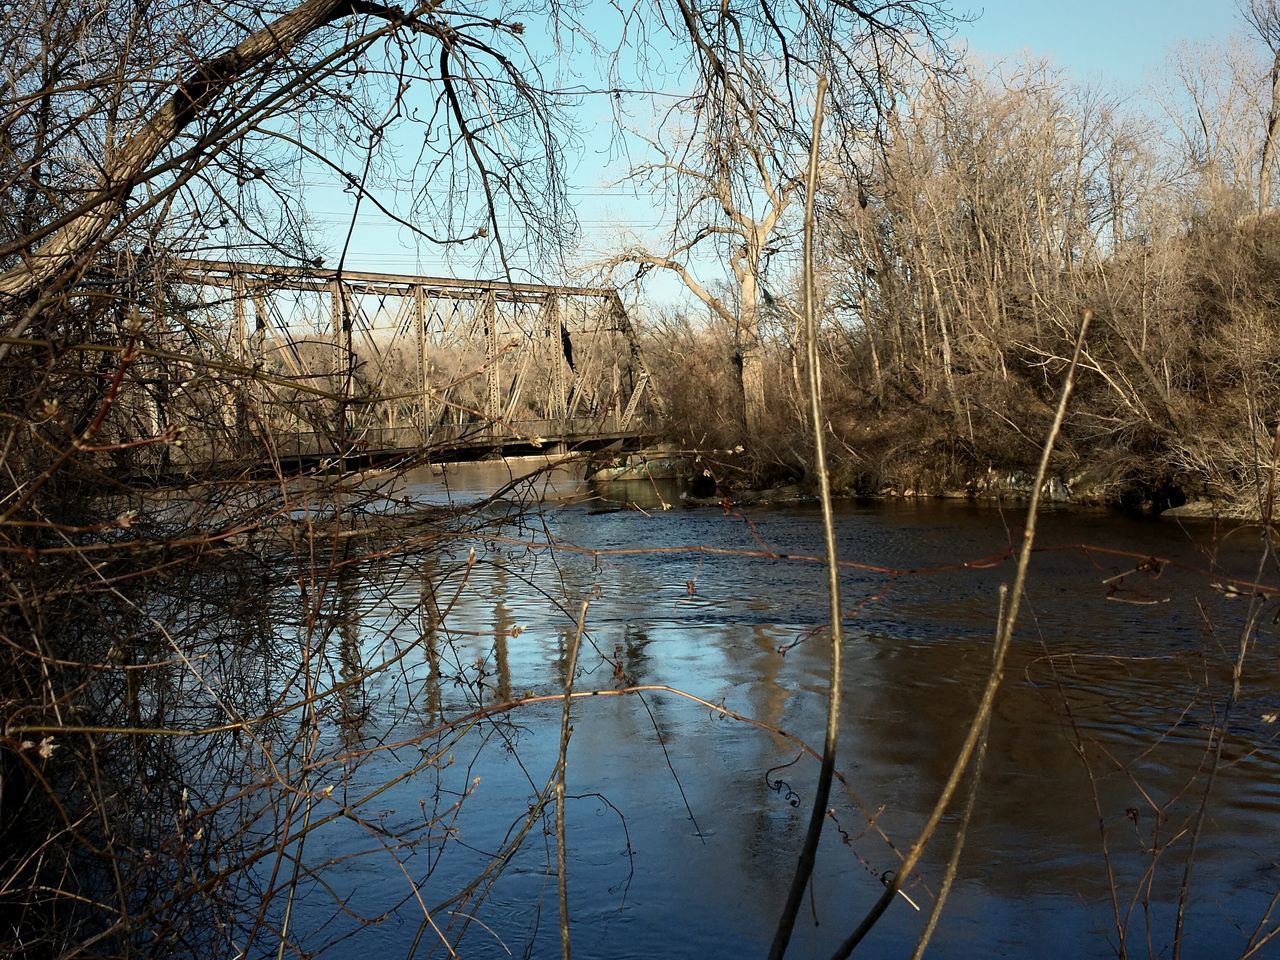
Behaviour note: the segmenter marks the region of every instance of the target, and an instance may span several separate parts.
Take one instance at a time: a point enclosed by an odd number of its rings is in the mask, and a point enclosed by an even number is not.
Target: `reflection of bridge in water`
[[[153,432],[184,426],[183,464],[242,462],[267,455],[302,466],[333,458],[370,463],[423,454],[433,460],[465,460],[506,453],[553,452],[638,443],[653,434],[651,418],[658,400],[625,306],[613,289],[485,281],[193,260],[184,262],[178,293],[169,295],[170,313],[185,317],[184,328],[203,330],[201,352],[225,357],[239,375],[227,381],[212,410],[196,411],[189,396],[180,402],[172,381],[198,377],[197,371],[152,373],[147,415]]]

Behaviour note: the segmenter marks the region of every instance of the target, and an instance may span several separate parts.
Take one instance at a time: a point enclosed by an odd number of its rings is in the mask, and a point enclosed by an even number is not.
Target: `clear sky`
[[[1079,81],[1098,81],[1133,91],[1162,62],[1168,49],[1181,41],[1222,39],[1242,26],[1234,0],[1054,0],[952,0],[953,12],[975,19],[960,26],[957,32],[977,52],[990,57],[1014,57],[1023,52],[1044,55]]]
[[[1170,48],[1181,41],[1219,41],[1243,27],[1233,0],[951,0],[950,9],[967,20],[957,25],[954,41],[982,60],[1046,57],[1070,79],[1141,97],[1142,86],[1153,81]],[[599,135],[592,136],[590,120],[583,119],[581,152],[566,165],[573,171],[570,193],[582,225],[581,261],[615,250],[628,235],[660,237],[661,211],[652,198],[636,197],[627,187],[611,185],[625,169],[615,157],[606,131],[607,113],[588,97],[582,109],[600,114]],[[385,221],[367,205],[359,220],[347,262],[349,268],[460,275],[493,275],[493,269],[470,267],[465,256],[446,261],[436,247],[414,245],[401,229]],[[331,238],[331,248],[340,248],[349,216],[350,196],[315,183],[312,225]],[[678,296],[678,283],[652,274],[645,293],[654,299],[669,300]]]

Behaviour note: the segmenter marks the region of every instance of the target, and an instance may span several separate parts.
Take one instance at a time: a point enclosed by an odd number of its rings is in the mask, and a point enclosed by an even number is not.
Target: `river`
[[[825,719],[827,599],[821,553],[821,521],[816,506],[684,509],[670,486],[614,486],[610,498],[535,505],[514,495],[483,509],[495,525],[446,537],[411,563],[380,562],[339,583],[333,614],[343,641],[324,648],[334,678],[360,678],[374,663],[394,662],[343,692],[341,712],[316,750],[331,760],[306,786],[318,795],[313,816],[349,810],[308,835],[288,929],[291,942],[338,957],[450,955],[475,958],[560,956],[552,807],[537,805],[556,764],[562,705],[557,697],[440,730],[476,707],[562,692],[579,603],[589,601],[575,685],[579,691],[668,686],[760,722],[754,726],[662,689],[574,700],[567,772],[567,885],[574,955],[586,958],[745,957],[765,954],[794,868],[819,766],[778,730],[820,748]],[[1255,577],[1258,533],[1062,509],[1042,514],[1031,578],[995,714],[979,798],[955,887],[928,955],[941,958],[1117,956],[1122,930],[1128,956],[1169,956],[1177,899],[1206,778],[1211,729],[1223,710],[1248,600],[1230,579]],[[877,898],[943,785],[987,677],[1000,585],[1011,581],[1022,510],[940,501],[840,505],[837,534],[843,571],[845,687],[836,783],[813,882],[789,956],[826,957]],[[1280,921],[1267,913],[1280,888],[1276,827],[1280,798],[1275,600],[1266,601],[1194,857],[1183,957],[1237,957]],[[921,865],[857,956],[906,957],[922,927],[949,853],[958,801]],[[506,477],[492,467],[413,475],[396,496],[418,503],[476,500]],[[518,848],[464,900],[450,899],[518,838],[532,807],[538,811]],[[259,930],[250,953],[275,956],[275,943]],[[278,894],[262,912],[278,928],[285,908]],[[254,883],[272,890],[265,861]],[[1280,956],[1273,943],[1254,955]]]

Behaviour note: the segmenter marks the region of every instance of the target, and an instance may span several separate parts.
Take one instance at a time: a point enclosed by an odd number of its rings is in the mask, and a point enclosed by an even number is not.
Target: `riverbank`
[[[664,491],[665,499],[691,507],[708,507],[800,504],[817,500],[816,482],[810,478],[796,482],[784,478],[757,485],[745,485],[740,478],[749,475],[745,469],[731,473],[739,482],[717,480],[708,465],[740,451],[709,450],[706,456],[682,452],[666,446],[591,465],[587,471],[588,480],[596,489],[633,492],[650,484],[675,484],[673,489]],[[1113,464],[1051,475],[1041,492],[1041,505],[1117,511],[1124,514],[1154,515],[1181,520],[1259,521],[1262,517],[1260,504],[1210,498],[1188,499],[1182,490],[1170,485],[1154,488],[1120,472]],[[847,463],[838,463],[833,470],[833,495],[845,501],[964,501],[993,504],[1020,504],[1030,501],[1035,476],[1027,470],[998,470],[992,467],[964,475],[953,470],[915,468],[909,475],[892,481],[858,472]]]
[[[1260,505],[1225,499],[1189,498],[1184,490],[1172,485],[1151,486],[1128,477],[1111,475],[1104,469],[1084,470],[1050,475],[1040,492],[1040,504],[1114,511],[1125,514],[1187,519],[1251,521],[1261,519]],[[982,474],[970,477],[965,483],[947,486],[925,480],[882,487],[872,493],[856,482],[841,489],[843,495],[870,499],[949,500],[1019,504],[1029,502],[1034,491],[1035,476],[1026,470],[1002,472],[989,468]]]

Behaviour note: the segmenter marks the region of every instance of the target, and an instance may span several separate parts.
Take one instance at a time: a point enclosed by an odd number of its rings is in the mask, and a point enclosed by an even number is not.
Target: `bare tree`
[[[650,143],[661,159],[637,165],[630,176],[666,196],[674,211],[671,232],[664,248],[631,245],[598,265],[611,272],[624,264],[636,265],[638,277],[655,268],[674,272],[689,292],[732,332],[731,354],[740,393],[744,435],[758,439],[766,417],[765,360],[761,336],[762,290],[771,258],[795,261],[793,216],[798,180],[810,147],[802,125],[796,123],[797,110],[803,108],[811,82],[795,72],[798,63],[829,77],[833,86],[829,143],[824,150],[825,164],[849,167],[876,137],[885,112],[893,100],[894,78],[927,59],[934,70],[948,69],[940,34],[947,21],[932,3],[889,3],[873,10],[854,7],[804,8],[831,41],[803,51],[788,43],[788,55],[779,60],[755,56],[752,41],[784,30],[768,8],[735,10],[726,17],[680,5],[701,54],[702,83],[695,97],[665,114],[659,134]],[[716,294],[704,270],[726,264],[733,283],[732,301]]]
[[[407,9],[349,0],[311,0],[277,11],[207,4],[157,11],[148,4],[119,0],[108,8],[109,18],[125,24],[123,35],[91,36],[97,55],[68,62],[66,46],[96,27],[92,19],[73,36],[49,36],[49,23],[18,32],[14,52],[19,67],[7,97],[3,128],[13,169],[8,182],[21,199],[13,235],[0,245],[6,268],[0,276],[0,295],[9,305],[62,291],[96,254],[148,218],[172,240],[185,223],[193,238],[234,218],[246,224],[234,188],[256,181],[287,195],[274,171],[281,143],[325,163],[325,138],[343,137],[371,157],[403,112],[414,82],[430,82],[442,93],[437,113],[427,123],[442,141],[435,167],[472,169],[491,207],[500,191],[535,219],[541,212],[520,191],[537,185],[523,144],[540,142],[549,158],[551,142],[546,100],[535,91],[536,69],[514,63],[524,26],[498,11],[480,24],[471,16],[442,17],[434,0]],[[294,110],[311,117],[314,144],[287,137],[278,120]],[[359,189],[368,180],[369,164],[363,169],[334,171]],[[556,211],[554,181],[549,192],[538,190],[543,211]],[[53,146],[59,156],[76,155],[73,164],[48,162]],[[22,332],[34,314],[10,322],[11,332]],[[430,173],[420,183],[435,186]]]
[[[1240,12],[1245,21],[1270,54],[1268,94],[1264,100],[1262,142],[1259,159],[1258,186],[1258,210],[1263,213],[1271,204],[1271,185],[1275,157],[1277,130],[1280,126],[1280,10],[1274,0],[1240,0]]]
[[[785,225],[796,194],[796,184],[761,143],[761,135],[746,118],[725,142],[697,149],[688,137],[680,154],[642,165],[633,170],[632,177],[658,192],[670,192],[676,209],[668,248],[658,251],[634,244],[595,266],[613,274],[623,263],[637,266],[637,279],[654,267],[675,273],[687,290],[730,330],[743,429],[747,437],[758,438],[766,415],[760,320],[761,285],[768,259],[790,241]],[[710,253],[728,263],[735,286],[730,299],[718,293],[716,284],[702,275],[697,261]],[[650,146],[661,153],[665,138],[656,138]]]
[[[1244,210],[1228,211],[1244,205],[1244,196],[1255,195],[1261,180],[1257,170],[1261,153],[1258,88],[1257,77],[1265,72],[1254,51],[1236,38],[1222,45],[1183,44],[1174,51],[1169,62],[1170,81],[1158,95],[1174,132],[1173,150],[1182,156],[1188,192],[1201,197],[1204,208],[1225,212],[1236,217]]]

